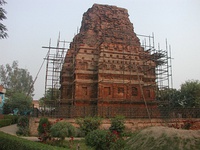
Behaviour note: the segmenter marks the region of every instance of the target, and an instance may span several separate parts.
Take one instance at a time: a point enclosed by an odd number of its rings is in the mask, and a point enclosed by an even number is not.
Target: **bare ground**
[[[200,138],[200,130],[188,130],[178,129],[166,127],[160,126],[153,126],[155,127],[150,127],[142,130],[141,133],[144,134],[150,134],[154,137],[157,138],[161,136],[162,134],[166,134],[166,136],[173,137],[171,136],[175,136],[183,138]]]
[[[168,127],[158,126],[154,126],[152,127],[148,127],[139,131],[135,133],[135,135],[129,138],[128,141],[128,145],[127,150],[137,149],[138,150],[175,150],[173,149],[180,150],[199,150],[200,148],[200,130],[189,130],[177,129]]]

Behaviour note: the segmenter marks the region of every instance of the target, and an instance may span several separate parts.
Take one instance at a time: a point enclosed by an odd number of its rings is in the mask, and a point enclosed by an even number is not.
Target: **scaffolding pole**
[[[60,41],[60,33],[57,41],[57,45],[54,47],[55,46],[51,46],[51,40],[50,38],[49,45],[50,46],[44,46],[41,48],[49,49],[45,58],[46,62],[46,67],[45,86],[45,104],[46,104],[45,108],[49,106],[48,111],[53,111],[51,110],[56,108],[60,101],[60,86],[61,88],[60,81],[60,77],[63,63],[64,63],[65,56],[68,49],[66,46],[67,43],[71,43],[70,42],[64,41]],[[64,44],[61,46],[62,42]]]

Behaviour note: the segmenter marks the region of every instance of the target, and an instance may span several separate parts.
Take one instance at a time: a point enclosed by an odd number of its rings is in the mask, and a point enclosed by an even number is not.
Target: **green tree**
[[[169,104],[167,105],[171,108],[179,107],[183,107],[182,96],[180,90],[174,89],[163,89],[165,90],[160,90],[157,95],[157,100],[158,100],[162,102],[166,102],[163,104]]]
[[[33,80],[32,77],[30,74],[27,69],[23,69],[18,67],[18,63],[17,61],[13,61],[12,66],[8,64],[4,65],[6,66],[1,65],[0,68],[0,84],[2,84],[7,90],[7,94],[5,95],[9,98],[11,98],[14,93],[23,93],[27,95],[31,95],[31,97],[34,90],[33,84]]]
[[[6,95],[7,99],[5,102],[3,109],[5,114],[13,112],[14,109],[18,109],[19,111],[19,113],[24,113],[30,110],[31,106],[32,100],[31,96],[33,96],[32,94],[34,90],[33,86],[33,82],[32,77],[29,73],[28,70],[24,69],[18,67],[18,63],[17,61],[13,61],[12,66],[8,64],[4,65],[6,66],[1,65],[0,68],[0,84],[4,86],[6,89]]]
[[[49,88],[46,93],[45,96],[46,99],[49,100],[57,100],[59,97],[59,91],[60,93],[59,89],[53,88]]]
[[[180,89],[182,97],[182,102],[184,103],[184,107],[199,107],[200,105],[200,82],[197,80],[189,80],[187,81],[181,85],[181,89]]]
[[[44,93],[44,97],[40,98],[39,101],[40,106],[43,106],[45,103],[46,106],[50,105],[55,102],[55,101],[59,99],[60,92],[59,89],[53,88],[55,89],[49,88],[46,93],[45,95]]]
[[[32,105],[32,99],[29,95],[27,98],[27,95],[23,93],[14,93],[11,98],[6,100],[4,107],[3,105],[3,110],[5,114],[8,113],[12,113],[14,109],[18,109],[19,113],[25,115],[29,112],[31,111]]]
[[[5,25],[1,23],[2,21],[2,20],[6,19],[6,12],[1,6],[7,3],[3,0],[0,0],[0,22],[1,20],[0,25],[0,39],[3,39],[7,37],[9,35],[6,33],[7,29]]]

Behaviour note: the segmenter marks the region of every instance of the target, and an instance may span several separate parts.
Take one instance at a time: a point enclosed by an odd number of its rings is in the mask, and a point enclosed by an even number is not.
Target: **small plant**
[[[20,116],[17,123],[18,128],[19,128],[17,132],[16,131],[17,135],[29,136],[28,135],[30,134],[29,127],[29,118],[26,116]]]
[[[80,130],[86,135],[90,132],[94,130],[98,129],[101,124],[101,121],[102,119],[98,117],[87,117],[83,118],[80,118],[76,120],[77,124],[80,126]]]
[[[125,127],[124,123],[125,117],[123,116],[116,116],[116,117],[111,119],[111,125],[109,129],[112,133],[118,136],[121,136],[125,129]]]
[[[39,125],[37,129],[38,131],[39,138],[42,142],[46,142],[49,138],[50,141],[51,138],[50,133],[50,129],[51,125],[48,119],[49,118],[41,118],[39,122]]]

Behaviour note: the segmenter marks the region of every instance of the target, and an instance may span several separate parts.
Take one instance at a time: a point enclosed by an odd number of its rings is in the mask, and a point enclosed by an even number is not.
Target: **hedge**
[[[4,119],[0,120],[0,127],[2,127],[7,126],[12,124],[12,120],[10,119]]]
[[[19,116],[15,115],[4,115],[4,119],[11,119],[12,120],[11,124],[16,124],[18,120]]]
[[[11,150],[15,149],[24,150],[68,150],[65,148],[57,147],[44,144],[43,143],[35,142],[24,139],[14,136],[1,132],[0,133],[0,149],[3,150]]]

